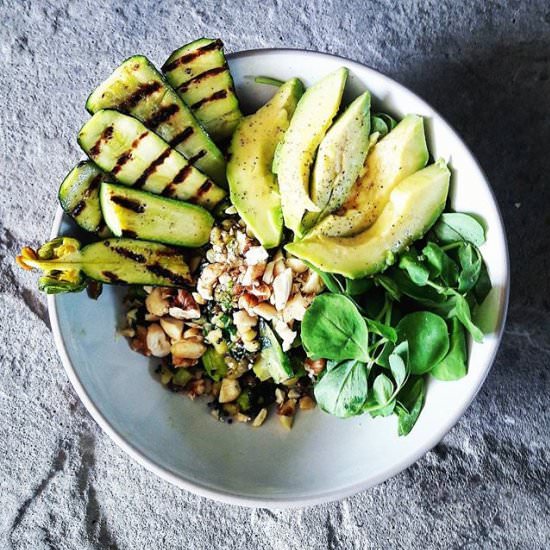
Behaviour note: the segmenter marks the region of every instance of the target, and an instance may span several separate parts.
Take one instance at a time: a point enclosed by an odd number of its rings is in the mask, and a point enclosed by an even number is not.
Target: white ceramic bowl
[[[458,382],[430,381],[425,406],[417,424],[408,437],[397,437],[396,418],[370,419],[367,415],[342,421],[318,410],[300,413],[291,432],[287,431],[274,418],[258,429],[238,424],[228,425],[216,422],[209,416],[205,401],[192,402],[185,397],[167,391],[151,376],[157,361],[147,359],[131,351],[126,341],[115,336],[115,328],[120,321],[122,289],[106,288],[96,303],[83,294],[49,297],[50,316],[56,343],[71,382],[90,413],[107,434],[136,461],[171,483],[204,496],[235,504],[266,507],[296,507],[342,498],[379,483],[408,467],[437,443],[462,415],[480,388],[492,364],[500,341],[507,305],[509,278],[508,253],[503,225],[495,199],[483,173],[471,153],[455,132],[429,105],[395,81],[365,66],[331,55],[296,50],[257,50],[231,55],[229,61],[240,99],[248,112],[266,101],[273,92],[271,87],[254,83],[253,76],[265,75],[283,79],[298,76],[308,85],[343,64],[350,69],[346,100],[369,88],[373,96],[375,109],[388,111],[400,117],[414,112],[425,117],[430,150],[434,156],[448,159],[452,168],[452,205],[457,210],[479,214],[488,224],[487,241],[482,250],[494,288],[478,314],[478,318],[487,334],[484,343],[471,345],[469,374]],[[70,226],[59,210],[54,223],[53,234],[64,233]]]

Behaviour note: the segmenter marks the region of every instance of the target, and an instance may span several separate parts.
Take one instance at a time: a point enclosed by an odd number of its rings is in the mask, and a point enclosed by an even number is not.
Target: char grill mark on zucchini
[[[114,167],[112,168],[111,173],[115,176],[117,175],[116,174],[120,172],[120,171],[126,163],[132,159],[132,153],[133,147],[129,150],[124,153],[118,158]]]
[[[79,135],[79,143],[97,165],[105,171],[110,173],[121,183],[127,186],[141,188],[156,194],[168,194],[179,199],[195,202],[208,208],[212,208],[225,196],[225,192],[214,184],[210,179],[187,161],[183,155],[173,149],[157,135],[148,129],[138,120],[113,110],[103,110],[97,112],[83,127]]]
[[[131,260],[141,264],[146,263],[146,259],[144,255],[133,251],[128,249],[121,246],[111,246],[112,249],[120,255]],[[106,242],[106,246],[110,246],[109,240],[104,242]]]
[[[168,105],[160,109],[150,118],[144,121],[145,125],[152,130],[157,130],[159,126],[171,118],[175,114],[179,111],[179,106],[175,105]],[[189,162],[190,160],[189,156],[188,158]]]
[[[135,91],[124,100],[118,104],[118,109],[122,112],[131,112],[140,102],[161,89],[163,85],[158,81],[153,81],[151,82],[146,82],[139,85]]]
[[[222,73],[228,69],[227,64],[222,65],[222,66],[209,69],[201,73],[179,86],[178,91],[182,93],[187,92],[192,85],[198,84],[202,82],[208,78]]]
[[[102,275],[110,282],[114,284],[120,282],[120,278],[115,274],[109,271],[105,270],[103,272],[102,270]]]
[[[87,204],[86,200],[91,198],[95,191],[99,191],[99,186],[101,182],[105,176],[102,174],[98,174],[91,180],[87,189],[82,193],[82,198],[76,205],[69,213],[73,218],[77,218],[82,212],[85,208]]]
[[[76,205],[69,213],[73,218],[77,218],[87,206],[86,200],[89,200],[99,188],[100,184],[105,177],[103,174],[99,173],[91,180],[87,188],[82,194],[82,198]]]
[[[147,180],[163,163],[170,155],[171,149],[167,149],[156,158],[144,171],[138,178],[133,186],[137,188],[142,188],[145,184]]]
[[[163,67],[167,79],[184,101],[190,106],[192,111],[215,141],[223,141],[231,136],[236,126],[242,117],[235,92],[232,78],[223,51],[223,45],[220,40],[200,39],[174,51]]]
[[[177,148],[177,146],[184,142],[190,137],[191,137],[194,131],[192,127],[188,127],[174,137],[169,143],[172,147]]]
[[[63,210],[81,227],[87,231],[99,234],[107,237],[109,233],[104,223],[99,202],[99,187],[102,182],[107,180],[108,176],[90,161],[84,161],[75,166],[64,179],[59,188],[58,197]]]
[[[209,181],[207,181],[199,188],[198,193],[199,197],[205,194],[209,191],[213,184]]]
[[[194,51],[190,53],[181,56],[170,63],[167,62],[163,67],[163,72],[168,72],[173,70],[183,64],[187,64],[209,51],[216,50],[223,50],[223,42],[219,39],[215,39],[209,43],[198,48]],[[194,43],[192,43],[187,46],[190,46]],[[182,49],[186,47],[185,45]]]
[[[180,276],[172,272],[168,269],[164,267],[157,262],[146,266],[147,270],[156,275],[167,279],[171,281],[173,285],[178,286],[183,286],[188,282]]]
[[[209,96],[201,99],[191,105],[192,110],[196,110],[200,108],[204,105],[208,103],[220,99],[225,99],[228,95],[228,90],[230,92],[234,91],[232,87],[227,90],[220,90],[215,92]]]
[[[90,156],[96,156],[100,154],[103,145],[109,142],[113,135],[113,126],[107,126],[102,132],[99,138],[89,152]]]
[[[190,158],[189,161],[190,164],[193,164],[198,160],[203,157],[206,153],[206,151],[202,150],[204,151],[199,151],[195,156]]]
[[[160,244],[126,239],[103,240],[103,242],[106,248],[113,251],[120,256],[127,262],[131,262],[137,268],[138,265],[146,270],[162,279],[169,281],[169,286],[184,286],[190,282],[190,274],[183,275],[161,264],[158,258],[163,256],[176,257],[177,253]],[[144,248],[143,252],[150,252],[147,256],[143,253],[136,252],[134,249],[136,245],[140,245]],[[132,284],[130,281],[123,279],[117,275],[119,282]],[[188,267],[182,259],[181,263],[186,267]],[[165,248],[169,254],[163,253]],[[152,246],[150,251],[148,246]],[[156,250],[160,252],[155,254]]]
[[[176,149],[221,186],[226,186],[225,169],[225,157],[201,126],[191,110],[145,56],[133,56],[123,63],[89,96],[86,107],[93,114],[102,109],[113,109],[136,118]]]
[[[134,200],[118,196],[116,196],[111,198],[112,202],[113,202],[126,209],[131,210],[136,213],[144,213],[145,209],[144,205]]]
[[[188,165],[180,170],[172,182],[171,182],[165,187],[161,193],[163,196],[170,197],[177,197],[179,187],[188,177],[191,173],[191,167]],[[196,196],[188,199],[189,202],[198,202],[200,205],[199,197],[205,194],[213,185],[212,181],[206,180],[197,191]]]

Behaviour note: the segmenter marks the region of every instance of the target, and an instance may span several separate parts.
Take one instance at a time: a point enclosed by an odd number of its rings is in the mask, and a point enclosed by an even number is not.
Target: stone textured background
[[[329,549],[377,548],[547,548],[550,540],[549,467],[550,265],[550,188],[550,5],[547,0],[389,1],[279,0],[219,2],[143,1],[76,2],[47,0],[21,1],[0,0],[0,331],[0,548],[50,548]],[[85,116],[83,105],[88,92],[123,59],[140,51],[160,63],[173,48],[202,35],[223,37],[228,51],[284,45],[337,53],[380,69],[425,97],[458,129],[480,160],[496,192],[509,234],[513,273],[512,300],[504,342],[488,380],[469,411],[445,439],[414,466],[380,486],[342,502],[296,511],[251,510],[217,504],[176,489],[133,463],[96,426],[74,394],[52,343],[44,300],[35,290],[35,277],[15,269],[12,258],[23,243],[37,244],[49,234],[58,183],[80,155],[74,136]]]

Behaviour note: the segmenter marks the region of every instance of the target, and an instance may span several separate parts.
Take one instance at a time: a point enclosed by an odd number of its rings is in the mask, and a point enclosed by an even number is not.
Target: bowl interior
[[[84,294],[50,297],[52,324],[65,367],[80,396],[94,417],[113,439],[141,463],[172,482],[201,494],[234,503],[263,506],[283,506],[309,504],[341,497],[378,483],[408,466],[435,444],[458,419],[475,395],[489,370],[498,345],[506,306],[508,279],[507,249],[502,223],[490,189],[475,161],[451,128],[423,101],[390,79],[366,67],[330,55],[288,50],[266,50],[237,54],[229,59],[237,90],[246,111],[251,111],[270,97],[274,88],[253,83],[254,75],[265,75],[283,79],[298,75],[307,85],[343,64],[351,70],[347,90],[348,100],[366,89],[372,92],[374,109],[388,111],[400,117],[410,112],[425,116],[430,150],[435,158],[442,157],[449,160],[452,170],[452,204],[455,209],[478,214],[487,225],[487,241],[482,250],[494,287],[477,316],[487,335],[484,343],[471,345],[469,376],[457,382],[430,381],[425,408],[409,437],[399,438],[394,417],[372,420],[366,416],[345,420],[336,419],[318,410],[299,413],[292,431],[287,431],[272,417],[260,430],[237,424],[227,425],[216,422],[209,416],[205,401],[195,402],[167,391],[153,378],[152,372],[157,363],[132,352],[124,338],[115,336],[115,328],[121,323],[123,289],[106,288],[97,303]],[[53,231],[64,233],[72,226],[60,213]]]

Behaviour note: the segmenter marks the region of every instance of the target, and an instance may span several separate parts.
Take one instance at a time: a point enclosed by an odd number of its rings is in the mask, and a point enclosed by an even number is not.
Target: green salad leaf
[[[322,410],[341,418],[353,416],[361,413],[368,394],[367,369],[364,363],[354,360],[349,360],[332,367],[315,386],[314,393],[317,402]]]
[[[409,350],[408,341],[403,341],[395,347],[388,359],[391,372],[398,389],[403,385],[406,380],[408,374],[409,358]]]
[[[285,82],[272,77],[264,76],[257,76],[254,78],[254,82],[260,84],[269,85],[273,86],[278,87],[282,86]]]
[[[419,286],[425,286],[430,278],[430,270],[421,262],[420,258],[411,252],[407,252],[401,256],[399,263],[399,268],[405,270],[414,283]]]
[[[369,318],[365,317],[365,321],[370,332],[381,336],[386,339],[390,342],[395,343],[397,340],[397,333],[395,329],[389,325],[383,323]]]
[[[468,243],[466,243],[458,249],[458,254],[461,267],[461,271],[458,280],[458,291],[461,293],[466,293],[476,286],[480,276],[482,264],[482,258],[477,248]]]
[[[401,290],[394,280],[390,276],[384,275],[379,274],[374,277],[375,282],[383,288],[391,299],[398,301],[401,299]]]
[[[467,374],[467,352],[465,330],[460,322],[456,317],[451,320],[450,348],[447,354],[430,372],[432,376],[437,379],[446,381],[457,380],[463,377]]]
[[[472,216],[462,213],[443,213],[433,228],[433,232],[441,243],[445,244],[460,241],[470,242],[476,246],[481,246],[485,241],[485,231],[482,225]]]
[[[476,300],[478,304],[484,303],[483,302],[490,292],[492,288],[492,286],[485,262],[482,260],[480,272],[478,280],[476,284],[473,289],[473,293]]]
[[[371,134],[375,133],[375,132],[380,134],[380,139],[390,132],[397,125],[397,121],[389,115],[385,113],[374,113],[371,117]]]
[[[444,320],[436,314],[426,311],[417,311],[409,314],[402,318],[397,326],[399,341],[408,341],[409,351],[409,367],[412,374],[422,374],[429,371],[444,358],[449,348],[449,339],[447,326]]]
[[[466,298],[459,294],[455,294],[455,304],[449,315],[451,317],[456,317],[464,326],[471,335],[475,341],[479,343],[483,341],[483,333],[475,324],[472,320],[470,307]]]
[[[350,279],[346,277],[345,280],[345,293],[350,296],[356,296],[364,294],[373,287],[373,281],[372,277],[366,277],[358,279]]]
[[[365,321],[351,300],[343,295],[325,293],[316,297],[305,313],[301,328],[301,336],[304,347],[311,358],[324,358],[339,361],[350,359],[366,362],[370,359],[368,348],[368,330]]]
[[[395,412],[398,417],[398,435],[403,436],[408,435],[414,426],[418,418],[423,407],[425,396],[425,383],[423,377],[411,377],[407,383],[399,393],[397,397],[397,403],[395,408]]]
[[[304,263],[313,271],[320,277],[324,284],[330,292],[337,294],[344,294],[345,292],[344,288],[341,284],[337,276],[330,273],[324,272],[306,261]]]
[[[373,394],[379,406],[384,407],[388,405],[392,399],[393,396],[394,386],[391,380],[385,374],[381,373],[375,379],[373,385]]]
[[[450,286],[456,285],[458,280],[458,266],[439,245],[431,241],[422,249],[422,254],[426,261],[431,272],[431,278],[437,278],[440,276],[445,285]]]

